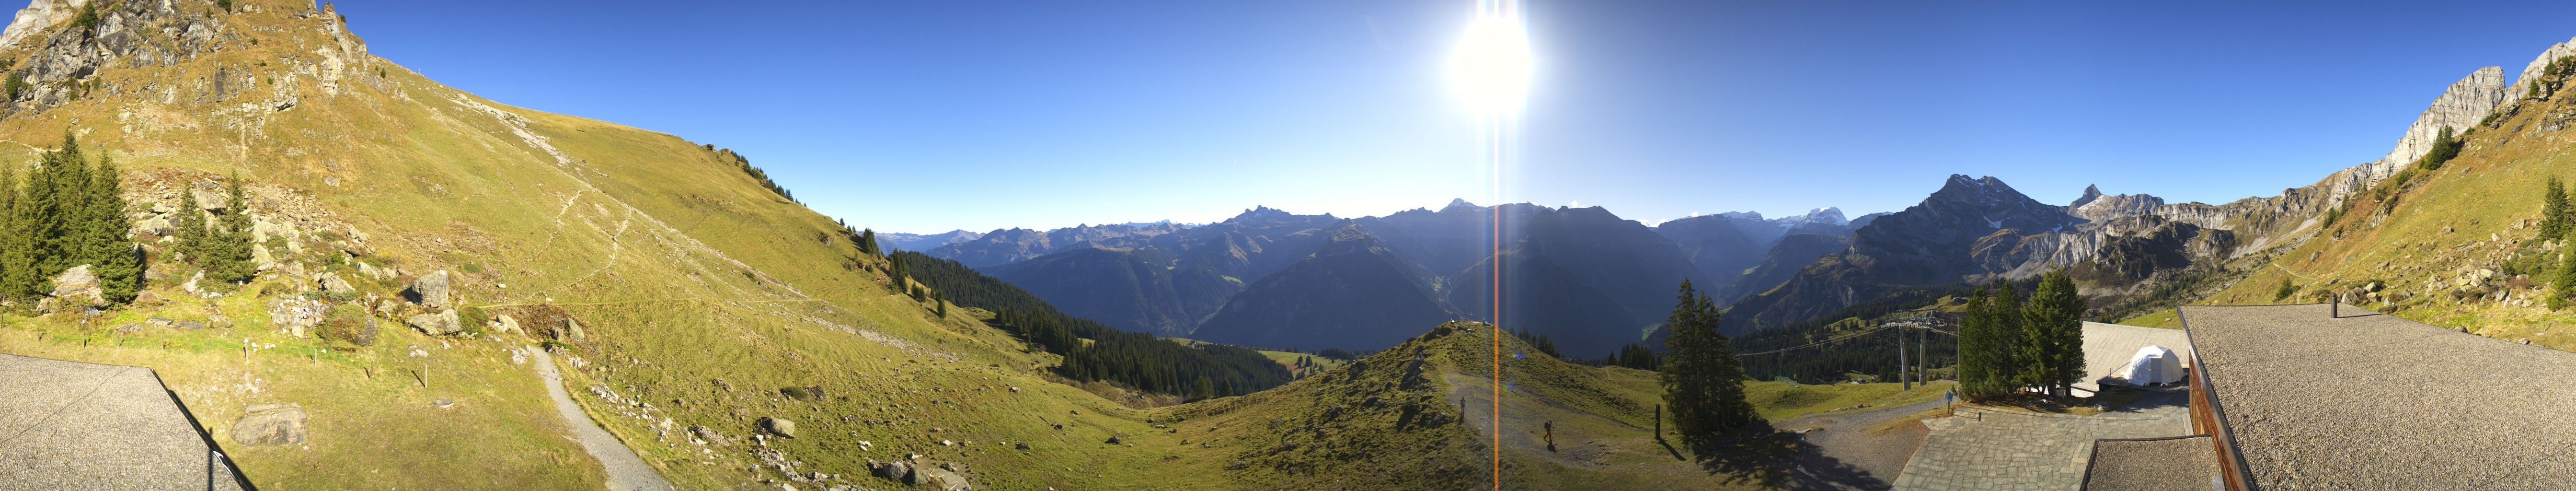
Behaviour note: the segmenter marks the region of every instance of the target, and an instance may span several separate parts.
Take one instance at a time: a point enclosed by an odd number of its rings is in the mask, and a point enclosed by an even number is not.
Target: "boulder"
[[[140,333],[143,329],[142,325],[134,323],[126,323],[118,326],[111,331],[119,335],[131,335]]]
[[[204,329],[208,328],[208,325],[202,322],[196,321],[181,321],[177,323],[177,327],[184,329]]]
[[[406,320],[406,323],[427,334],[434,335],[454,334],[462,331],[458,318],[454,310],[444,310],[434,314],[423,314],[412,316]]]
[[[407,298],[416,303],[432,308],[448,308],[451,300],[450,279],[449,273],[443,270],[416,277],[409,290],[405,292]]]
[[[158,236],[171,236],[176,234],[175,225],[169,218],[162,216],[154,216],[140,222],[132,231],[136,235],[147,234]]]
[[[497,331],[508,333],[517,333],[524,334],[524,332],[514,317],[506,314],[496,316]]]
[[[148,317],[145,322],[153,327],[169,328],[174,326],[176,321],[170,318],[154,316],[155,317]]]
[[[359,275],[380,280],[385,279],[387,275],[385,271],[364,262],[357,262],[357,271]]]
[[[575,320],[568,317],[565,320],[565,325],[563,329],[558,330],[555,334],[556,339],[560,341],[581,341],[585,339],[586,335],[581,325]]]
[[[232,441],[246,445],[284,445],[303,444],[307,438],[306,426],[307,415],[297,404],[259,404],[246,407],[244,416],[237,420],[230,431]]]
[[[58,299],[67,307],[98,306],[106,305],[98,278],[92,272],[91,265],[81,265],[70,268],[53,278],[54,289],[50,292],[53,298]]]
[[[229,196],[225,193],[200,188],[191,190],[201,209],[208,212],[221,213],[229,209]]]
[[[963,477],[951,471],[935,467],[921,467],[914,470],[908,484],[929,486],[946,491],[968,491],[972,489]]]
[[[760,420],[760,426],[763,431],[782,437],[795,438],[796,425],[793,421],[777,417],[765,417]]]
[[[341,293],[355,293],[356,289],[349,283],[341,278],[335,273],[326,273],[319,274],[317,280],[327,292],[338,294]]]
[[[287,330],[289,334],[299,338],[305,337],[308,330],[320,324],[324,319],[330,306],[325,302],[305,300],[298,298],[272,299],[268,305],[271,315],[271,324]]]
[[[729,438],[716,431],[706,427],[697,425],[688,426],[688,431],[695,437],[712,445],[721,446],[730,446],[731,442]]]
[[[906,463],[899,461],[874,463],[872,467],[872,473],[881,478],[903,482],[910,482],[913,478],[913,469]]]

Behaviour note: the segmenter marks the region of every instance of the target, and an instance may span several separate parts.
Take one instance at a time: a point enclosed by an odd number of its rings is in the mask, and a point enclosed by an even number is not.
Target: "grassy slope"
[[[2538,219],[2543,184],[2549,177],[2576,178],[2563,131],[2546,133],[2539,126],[2572,108],[2570,95],[2562,94],[2552,100],[2527,102],[2519,113],[2499,120],[2500,127],[2481,128],[2465,137],[2466,150],[2438,172],[2422,174],[2383,220],[2367,215],[2380,204],[2364,198],[2336,225],[2343,237],[2322,236],[2286,254],[2206,302],[2212,304],[2272,304],[2279,282],[2286,277],[2302,288],[2289,302],[2322,302],[2325,289],[2349,289],[2374,280],[2388,283],[2385,291],[2396,293],[2388,304],[2368,303],[2373,309],[2394,309],[2399,316],[2447,327],[2465,327],[2474,332],[2503,339],[2529,338],[2535,343],[2563,350],[2576,349],[2576,334],[2554,327],[2576,322],[2576,313],[2551,313],[2537,303],[2546,278],[2535,278],[2531,289],[2514,290],[2507,302],[2453,298],[2448,293],[2463,276],[2478,269],[2501,270],[2501,263],[2518,252],[2539,254],[2556,249],[2535,244],[2536,230],[2519,222]]]
[[[99,80],[130,90],[0,122],[0,138],[50,145],[68,125],[117,154],[135,188],[158,183],[138,176],[187,171],[243,176],[315,199],[372,237],[368,260],[413,271],[455,270],[460,297],[477,304],[554,304],[582,320],[592,337],[574,349],[588,367],[567,372],[567,382],[590,413],[683,488],[748,488],[779,473],[745,470],[758,462],[746,442],[704,451],[673,429],[702,424],[740,440],[763,415],[799,420],[803,437],[772,444],[807,471],[865,476],[864,461],[914,453],[965,464],[978,485],[1011,488],[1119,486],[1093,469],[1152,469],[1159,456],[1101,449],[1095,436],[1146,431],[1142,414],[1046,379],[1033,368],[1054,362],[965,316],[935,319],[926,308],[885,290],[873,259],[860,260],[847,242],[817,240],[816,232],[836,229],[828,218],[774,196],[711,152],[676,137],[594,121],[507,108],[576,162],[563,166],[493,113],[448,100],[457,93],[379,59],[351,71],[386,69],[385,91],[344,81],[345,94],[326,96],[313,75],[295,75],[280,58],[311,62],[311,50],[332,44],[320,18],[297,19],[294,2],[256,2],[262,12],[229,16],[231,26],[286,26],[174,67],[106,69]],[[307,359],[318,343],[263,328],[267,299],[294,294],[290,279],[270,279],[209,306],[193,301],[129,309],[108,323],[80,325],[64,318],[9,319],[0,347],[14,353],[156,367],[220,440],[245,403],[297,402],[311,409],[314,438],[309,448],[228,448],[254,481],[267,487],[596,488],[600,468],[567,439],[530,367],[511,363],[505,351],[533,340],[430,339],[388,324],[385,339],[373,348]],[[289,111],[241,113],[233,102],[162,104],[131,88],[212,72],[217,66],[258,71],[271,80],[296,80],[301,102]],[[152,314],[197,320],[217,311],[246,325],[229,330],[166,331],[115,340],[104,328]],[[776,395],[783,386],[822,386],[829,398],[801,402]],[[654,407],[609,404],[583,389],[596,383]],[[424,389],[403,371],[422,365],[432,376]],[[363,284],[369,293],[391,294],[399,283]],[[465,401],[452,409],[429,409],[435,397]],[[1206,472],[1198,482],[1223,487],[1223,472]],[[857,330],[886,334],[898,344],[872,342]],[[276,348],[242,353],[241,338]],[[429,349],[427,359],[402,355],[413,344]],[[316,268],[348,268],[316,253]],[[1002,442],[1032,442],[1032,451],[1013,450]]]

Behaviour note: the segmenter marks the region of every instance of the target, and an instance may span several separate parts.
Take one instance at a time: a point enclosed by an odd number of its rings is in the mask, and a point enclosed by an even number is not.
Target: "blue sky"
[[[743,152],[816,210],[884,231],[928,232],[1158,220],[1215,221],[1256,205],[1354,217],[1443,204],[1455,197],[1491,202],[1471,122],[1447,91],[1441,65],[1466,20],[1466,1],[1134,2],[551,2],[350,0],[337,6],[376,54],[497,102],[653,129]],[[1506,177],[1506,200],[1595,206],[1650,223],[1694,213],[1751,210],[1774,216],[1834,205],[1854,215],[1911,206],[1952,174],[1995,175],[2042,202],[2067,203],[2085,186],[2211,203],[2279,192],[2384,154],[2406,126],[2446,85],[2483,65],[2503,65],[2510,77],[2543,48],[2576,35],[2576,4],[1973,3],[1535,1],[1527,9],[1540,71]]]

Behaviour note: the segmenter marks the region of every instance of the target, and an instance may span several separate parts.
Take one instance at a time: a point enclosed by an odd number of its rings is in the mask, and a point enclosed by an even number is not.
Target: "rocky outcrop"
[[[236,443],[254,446],[277,445],[301,445],[307,441],[307,415],[300,405],[291,404],[259,404],[246,407],[244,415],[234,423],[230,431],[230,438]]]
[[[330,305],[322,301],[294,298],[272,299],[268,305],[271,315],[271,324],[286,330],[291,335],[299,338],[306,337],[308,330],[320,324],[328,313]]]
[[[2563,57],[2576,56],[2576,37],[2568,41],[2555,44],[2547,48],[2526,65],[2525,69],[2520,72],[2514,83],[2505,90],[2506,96],[2518,102],[2530,92],[2529,85],[2540,80],[2541,74],[2549,64]]]
[[[317,275],[316,280],[325,291],[336,294],[352,294],[356,292],[355,287],[335,273],[324,272]]]

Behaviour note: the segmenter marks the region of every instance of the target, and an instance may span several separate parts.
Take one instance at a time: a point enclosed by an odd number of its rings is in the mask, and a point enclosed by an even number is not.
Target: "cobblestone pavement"
[[[1894,482],[1894,489],[1935,491],[1964,490],[2018,491],[2023,490],[2072,491],[2080,487],[2092,444],[2095,439],[2178,436],[2191,434],[2186,394],[2178,390],[2151,394],[2126,408],[2091,416],[2043,414],[1962,405],[1953,417],[1923,420],[1930,433]]]

